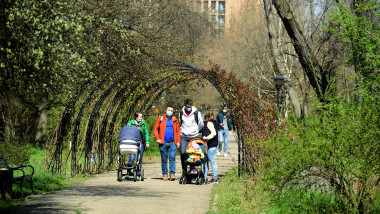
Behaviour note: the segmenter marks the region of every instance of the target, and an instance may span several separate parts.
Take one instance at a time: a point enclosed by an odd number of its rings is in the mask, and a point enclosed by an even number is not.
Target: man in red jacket
[[[155,123],[154,128],[154,137],[159,145],[161,156],[161,160],[163,179],[164,181],[168,180],[168,165],[167,167],[168,155],[169,159],[170,173],[169,171],[170,180],[173,181],[175,180],[175,174],[176,166],[175,159],[177,147],[178,149],[180,145],[180,127],[178,119],[173,115],[173,111],[174,111],[172,107],[167,107],[166,112],[164,115],[158,117]]]

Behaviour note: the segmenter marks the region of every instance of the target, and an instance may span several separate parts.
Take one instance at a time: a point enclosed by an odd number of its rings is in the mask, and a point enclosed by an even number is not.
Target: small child
[[[193,142],[192,143],[192,144],[187,147],[186,153],[189,154],[189,158],[185,161],[192,163],[190,162],[200,162],[204,157],[205,156],[200,147],[197,143]]]

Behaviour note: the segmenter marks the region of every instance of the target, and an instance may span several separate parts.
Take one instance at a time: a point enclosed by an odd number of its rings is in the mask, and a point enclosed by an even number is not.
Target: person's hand
[[[150,147],[150,144],[146,144],[146,148]]]
[[[176,144],[177,150],[180,146],[180,143],[178,143]]]
[[[155,141],[159,144],[162,144],[162,141],[159,139],[158,139]]]
[[[223,127],[223,123],[218,124]]]
[[[202,138],[205,140],[208,138],[204,137]]]

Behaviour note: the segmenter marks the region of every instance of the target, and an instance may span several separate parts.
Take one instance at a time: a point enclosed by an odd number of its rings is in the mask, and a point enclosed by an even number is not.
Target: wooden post
[[[13,170],[4,170],[0,169],[0,199],[5,200],[10,200],[12,197],[12,184],[13,174]]]

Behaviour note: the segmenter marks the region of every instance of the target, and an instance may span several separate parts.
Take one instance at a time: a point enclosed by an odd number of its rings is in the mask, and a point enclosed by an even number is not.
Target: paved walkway
[[[97,213],[101,214],[108,213],[116,214],[123,213],[208,213],[210,201],[212,185],[198,185],[192,184],[180,185],[178,180],[181,170],[179,157],[176,158],[177,181],[162,181],[161,166],[160,162],[156,162],[149,164],[143,164],[145,175],[145,181],[124,180],[121,182],[116,181],[118,172],[114,171],[97,175],[93,178],[84,181],[66,189],[51,194],[29,198],[30,201],[24,206],[17,209],[16,213]],[[217,156],[218,174],[222,175],[233,167],[237,165],[237,158],[238,148],[232,133],[229,137],[229,157]],[[209,180],[212,174],[209,171]]]

